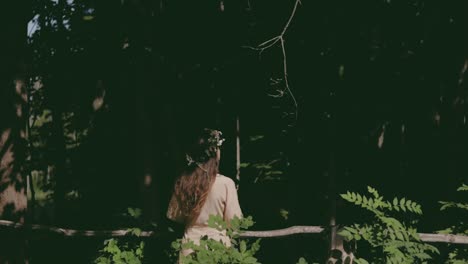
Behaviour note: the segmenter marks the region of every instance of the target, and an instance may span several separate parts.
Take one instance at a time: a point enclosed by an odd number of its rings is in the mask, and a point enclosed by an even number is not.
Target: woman
[[[196,139],[194,144],[190,146],[186,154],[187,165],[185,169],[177,179],[175,183],[174,190],[167,212],[167,217],[172,220],[184,224],[185,228],[184,241],[190,240],[198,244],[201,237],[206,236],[213,239],[222,241],[226,246],[230,246],[230,240],[225,233],[214,228],[208,227],[208,220],[210,215],[221,215],[227,223],[236,216],[242,217],[242,213],[239,205],[237,193],[234,182],[229,178],[219,174],[220,148],[224,140],[221,137],[221,132],[216,130],[204,129],[202,135]],[[182,254],[186,255],[191,253],[191,251],[183,251]]]

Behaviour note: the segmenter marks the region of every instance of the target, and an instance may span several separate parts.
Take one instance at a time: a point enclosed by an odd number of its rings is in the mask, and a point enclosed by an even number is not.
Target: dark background
[[[284,37],[290,87],[297,101],[297,109],[288,93],[279,98],[270,96],[277,89],[284,89],[283,57],[279,44],[260,53],[245,46],[253,47],[280,34],[292,11],[295,1],[221,1],[198,1],[173,0],[75,1],[71,5],[61,0],[56,3],[45,1],[21,1],[3,4],[10,31],[4,34],[7,43],[27,43],[3,47],[2,90],[17,72],[22,72],[29,78],[40,77],[44,85],[40,104],[30,112],[50,110],[53,122],[37,137],[48,139],[34,153],[28,169],[47,171],[47,166],[54,165],[56,170],[52,178],[55,201],[52,217],[32,217],[33,222],[83,229],[118,228],[123,224],[116,216],[129,206],[143,208],[145,219],[158,223],[161,229],[172,224],[164,218],[174,178],[183,159],[184,140],[202,127],[219,128],[227,139],[222,154],[221,172],[231,178],[236,175],[235,157],[236,117],[240,119],[241,161],[250,164],[241,170],[239,188],[241,206],[245,215],[252,215],[257,223],[253,229],[272,229],[295,225],[328,225],[331,200],[337,200],[337,223],[344,224],[367,219],[357,209],[344,206],[337,194],[350,190],[364,192],[368,184],[387,197],[407,197],[423,204],[424,215],[419,226],[421,232],[432,232],[446,227],[461,217],[455,213],[440,213],[437,201],[459,199],[454,189],[467,179],[466,71],[462,71],[468,56],[466,1],[391,0],[385,1],[302,1]],[[301,255],[320,260],[326,255],[327,243],[323,236],[313,235],[265,240],[260,255],[263,263],[294,263]],[[33,258],[51,261],[51,255],[63,256],[67,262],[85,263],[94,257],[102,240],[47,237],[40,240],[30,240]],[[67,123],[76,131],[88,129],[89,133],[80,142],[79,147],[67,148]],[[277,160],[272,170],[280,171],[279,177],[271,179],[253,165]],[[26,23],[38,13],[40,29],[27,39],[25,30]],[[160,257],[170,238],[151,241],[153,258]],[[71,190],[78,190],[82,197],[73,203],[62,197]],[[93,109],[92,102],[105,94],[103,108]],[[63,117],[63,113],[75,113],[71,121]],[[280,215],[281,208],[289,212],[287,220]],[[147,174],[152,184],[143,185]],[[272,85],[271,79],[279,79],[279,85]],[[383,145],[377,144],[383,132]],[[335,179],[330,186],[330,174]]]

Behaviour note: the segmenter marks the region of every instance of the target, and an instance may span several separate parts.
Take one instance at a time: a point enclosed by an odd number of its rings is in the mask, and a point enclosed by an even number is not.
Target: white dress
[[[194,223],[194,224],[186,228],[183,239],[185,241],[190,240],[197,244],[199,243],[200,238],[206,235],[210,238],[223,241],[227,247],[231,245],[229,237],[224,232],[208,226],[208,220],[210,215],[218,215],[223,216],[224,222],[234,218],[234,216],[242,217],[242,213],[238,199],[237,190],[233,181],[233,180],[225,176],[219,174],[215,177],[215,181],[201,210],[200,214]],[[167,217],[172,220],[178,222],[183,223],[183,220],[178,202],[174,194],[171,199],[167,213]],[[192,253],[191,251],[185,251],[181,253],[185,255]]]

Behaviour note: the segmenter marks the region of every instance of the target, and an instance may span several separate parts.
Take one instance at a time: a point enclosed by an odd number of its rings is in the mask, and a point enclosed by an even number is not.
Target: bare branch
[[[4,220],[0,220],[0,227],[4,227],[16,229],[23,229],[29,231],[41,231],[53,233],[60,235],[67,236],[73,236],[96,237],[121,237],[131,235],[132,231],[128,229],[116,230],[83,230],[67,229],[58,227],[39,225],[34,224],[32,225],[28,225],[10,221]],[[142,231],[140,237],[150,237],[156,234],[152,231]]]
[[[262,48],[263,49],[269,48],[270,47],[276,44],[282,35],[275,37],[268,40],[258,45],[258,47]]]
[[[120,237],[132,235],[132,230],[128,229],[112,230],[78,230],[56,227],[40,225],[30,225],[4,220],[0,220],[0,228],[5,228],[22,229],[26,231],[43,231],[57,234],[65,236],[99,237]],[[323,232],[325,228],[318,226],[294,226],[286,228],[274,230],[260,231],[249,231],[243,232],[240,236],[244,238],[267,238],[288,236],[298,234],[317,234]],[[468,244],[468,236],[461,235],[439,234],[419,233],[421,240],[425,242],[436,242],[458,244]],[[155,231],[142,231],[139,237],[154,237],[158,235]]]
[[[324,229],[323,227],[317,226],[294,226],[286,228],[276,230],[262,231],[247,231],[241,234],[240,237],[250,238],[248,237],[255,238],[279,237],[280,237],[292,235],[297,234],[316,234],[321,233]]]
[[[289,18],[280,36],[284,36],[284,35],[286,32],[292,20],[295,15],[298,5],[302,3],[301,2],[300,0],[296,0],[296,1],[294,5],[293,9]]]
[[[284,81],[285,85],[284,91],[279,91],[277,95],[269,95],[275,97],[283,97],[285,91],[290,95],[295,107],[295,118],[297,121],[298,111],[298,106],[297,101],[290,87],[289,80],[288,82],[287,58],[285,45],[285,41],[284,37],[296,13],[298,6],[301,2],[300,0],[296,0],[292,11],[283,29],[279,35],[268,40],[260,44],[256,47],[246,46],[244,47],[254,50],[259,51],[260,54],[267,49],[268,49],[279,43],[281,48],[283,59],[283,69]]]
[[[295,108],[295,117],[297,121],[298,110],[297,109],[297,102],[295,97],[290,88],[288,79],[287,64],[287,59],[284,42],[285,44],[285,42],[283,37],[280,38],[281,42],[281,46],[283,55],[283,66],[284,74],[285,86],[287,91],[290,95],[293,101]]]
[[[443,234],[418,233],[422,241],[427,242],[440,242],[444,243],[461,244],[468,244],[468,236],[461,235]]]

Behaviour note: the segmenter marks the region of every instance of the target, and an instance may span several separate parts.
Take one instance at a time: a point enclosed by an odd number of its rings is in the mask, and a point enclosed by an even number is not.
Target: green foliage
[[[55,199],[59,198],[68,204],[65,208],[72,208],[81,197],[82,199],[82,193],[79,189],[79,185],[75,183],[69,183],[63,186],[64,189],[56,192],[56,181],[60,178],[74,178],[69,176],[74,173],[74,158],[77,157],[78,148],[87,138],[89,127],[89,121],[80,113],[82,109],[73,104],[69,106],[73,111],[67,111],[55,116],[51,106],[50,89],[48,93],[43,83],[43,77],[37,76],[30,79],[28,90],[29,98],[28,127],[28,147],[25,170],[30,173],[32,181],[31,190],[28,194],[28,198],[33,202],[31,207],[35,210],[33,218],[37,221],[41,221],[40,217],[49,211]],[[63,145],[56,143],[62,141],[57,139],[63,137]],[[57,123],[62,129],[58,129]],[[59,135],[59,131],[64,133]],[[34,196],[31,194],[34,190]]]
[[[97,258],[93,263],[100,264],[109,264],[113,263],[118,264],[142,264],[143,254],[145,244],[142,240],[137,246],[132,246],[127,243],[122,243],[117,239],[109,239],[104,242],[104,248],[100,251],[102,255]]]
[[[261,159],[257,157],[247,158],[253,162],[241,163],[240,166],[243,170],[243,174],[251,174],[254,183],[260,182],[271,181],[279,181],[284,174],[284,166],[286,161],[282,152],[272,152],[267,154],[267,156],[263,155]],[[255,135],[249,137],[249,143],[248,147],[254,150],[257,148],[261,148],[264,144],[268,144],[265,135]]]
[[[368,186],[369,197],[358,193],[350,192],[341,195],[342,198],[371,212],[375,221],[371,223],[355,224],[343,228],[339,234],[349,241],[360,242],[364,242],[371,246],[372,254],[368,257],[371,263],[424,263],[433,257],[429,254],[439,253],[438,249],[433,246],[422,242],[417,232],[416,228],[401,221],[389,215],[396,212],[407,213],[422,214],[421,206],[415,202],[405,198],[399,198],[395,197],[392,202],[385,200],[383,196],[380,196],[377,190]],[[359,258],[354,261],[359,264],[368,263],[365,259]]]
[[[126,231],[133,235],[130,239],[121,238],[123,239],[116,239],[112,238],[104,241],[104,247],[100,251],[100,256],[93,262],[96,264],[140,264],[143,262],[144,254],[145,242],[138,239],[141,234],[141,228],[130,228]],[[135,208],[127,208],[127,215],[134,219],[138,219],[141,215],[141,209]]]
[[[47,182],[47,179],[43,176],[44,172],[35,170],[31,172],[32,186],[35,192],[35,195],[34,193],[36,203],[42,206],[50,205],[53,201],[53,191],[50,185],[50,182]],[[32,198],[32,193],[28,191],[27,196],[28,194],[28,199],[31,200]]]
[[[281,208],[279,212],[281,216],[284,220],[288,220],[289,215],[289,211],[285,209]]]
[[[341,197],[349,202],[353,203],[376,214],[380,215],[384,215],[383,210],[393,211],[401,211],[405,212],[407,211],[422,215],[422,210],[420,205],[415,202],[405,198],[400,199],[396,197],[391,201],[393,202],[383,200],[383,196],[380,196],[377,190],[371,187],[368,187],[368,192],[372,195],[369,197],[367,197],[358,193],[350,192],[349,191],[345,194],[342,194]]]
[[[220,231],[224,231],[231,240],[231,246],[226,246],[223,242],[212,239],[205,236],[200,239],[200,243],[196,244],[192,241],[184,241],[181,239],[176,240],[171,244],[174,251],[173,257],[177,258],[182,250],[191,250],[194,252],[186,256],[180,255],[180,263],[185,264],[255,264],[259,263],[255,255],[260,248],[260,239],[258,239],[252,243],[248,243],[248,241],[240,239],[239,236],[242,232],[253,225],[252,217],[243,218],[241,219],[236,217],[231,220],[229,224],[225,222],[221,216],[215,216],[211,215],[208,222],[210,228],[211,227]]]
[[[463,186],[461,186],[456,190],[459,191],[468,191],[468,185],[464,184],[461,185]]]
[[[128,208],[127,211],[127,215],[131,217],[131,218],[138,219],[141,217],[142,211],[140,208]]]
[[[251,141],[256,141],[264,138],[264,135],[256,135],[254,136],[250,136],[249,139]]]
[[[449,264],[459,264],[468,263],[468,248],[464,247],[465,248],[459,248],[453,245],[449,245],[450,248],[452,248],[448,255],[448,260],[444,263]],[[438,233],[443,234],[455,234],[468,235],[468,226],[466,222],[460,220],[457,224],[443,230],[438,231]],[[439,203],[442,205],[440,209],[441,211],[449,209],[456,209],[464,211],[468,211],[468,203],[440,201]],[[456,190],[460,192],[468,191],[468,185],[463,184]]]
[[[255,170],[256,172],[256,176],[254,182],[260,181],[264,181],[279,180],[281,176],[282,174],[283,176],[283,171],[277,168],[278,163],[282,160],[280,159],[273,159],[275,160],[267,161],[261,161],[249,164],[250,163],[245,163],[241,164],[241,167],[245,168],[250,167],[250,168]]]
[[[443,205],[441,207],[440,209],[441,211],[450,208],[456,208],[466,210],[468,210],[468,203],[457,202],[453,202],[442,201],[438,202]],[[468,185],[464,184],[457,189],[457,191],[468,191]]]
[[[46,200],[50,201],[53,195],[54,184],[53,173],[49,173],[55,168],[50,159],[53,153],[53,149],[50,143],[52,134],[53,126],[52,114],[51,110],[46,107],[43,87],[41,79],[35,79],[33,87],[29,93],[30,98],[29,102],[30,106],[29,115],[28,154],[25,166],[26,170],[31,174],[33,184],[32,186],[35,192],[35,198],[38,203],[43,204]]]
[[[448,208],[457,208],[461,209],[468,210],[468,203],[464,203],[450,202],[441,201],[438,203],[442,204],[442,205],[440,209],[442,211]]]
[[[62,113],[63,128],[65,143],[65,148],[71,151],[77,148],[85,141],[88,136],[91,125],[89,121],[84,117],[79,114],[81,109],[77,106],[74,106],[75,110],[74,112],[68,112]]]

